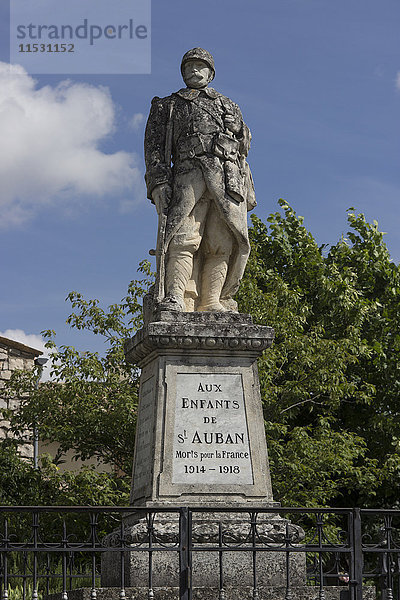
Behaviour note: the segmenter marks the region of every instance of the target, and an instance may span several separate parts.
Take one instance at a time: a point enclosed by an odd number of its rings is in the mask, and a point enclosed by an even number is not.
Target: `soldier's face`
[[[185,84],[190,88],[199,89],[203,88],[207,86],[211,78],[211,70],[205,62],[201,60],[194,59],[188,61],[184,64],[183,71],[183,76]]]

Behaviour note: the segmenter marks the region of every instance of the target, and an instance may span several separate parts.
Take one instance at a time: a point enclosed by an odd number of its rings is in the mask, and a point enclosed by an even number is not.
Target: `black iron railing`
[[[384,600],[400,600],[399,580],[400,568],[400,511],[347,509],[261,508],[232,509],[209,507],[182,507],[151,509],[104,507],[0,507],[0,600],[40,600],[51,593],[59,593],[62,600],[73,600],[75,588],[89,588],[91,600],[100,599],[104,587],[118,588],[115,597],[123,600],[128,595],[127,588],[135,588],[135,598],[157,598],[158,590],[167,587],[175,589],[175,595],[183,600],[191,600],[193,592],[206,588],[215,590],[214,598],[229,600],[231,589],[243,587],[243,596],[262,597],[264,588],[276,588],[275,598],[289,600],[304,595],[304,588],[315,590],[312,598],[348,598],[352,600],[372,599],[376,595]]]

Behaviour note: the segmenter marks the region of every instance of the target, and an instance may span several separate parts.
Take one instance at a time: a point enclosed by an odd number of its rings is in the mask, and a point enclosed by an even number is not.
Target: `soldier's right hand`
[[[152,198],[156,207],[157,213],[160,214],[165,212],[167,208],[172,195],[172,190],[169,184],[165,183],[155,187],[152,193]]]

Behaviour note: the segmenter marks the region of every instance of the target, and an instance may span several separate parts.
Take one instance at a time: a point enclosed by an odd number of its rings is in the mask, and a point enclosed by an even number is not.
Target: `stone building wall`
[[[0,409],[14,409],[19,405],[20,399],[16,398],[11,399],[7,399],[2,392],[6,386],[10,378],[13,371],[21,369],[26,370],[33,370],[35,358],[42,354],[42,352],[15,341],[0,336]],[[27,432],[25,437],[20,446],[21,455],[25,457],[33,457],[33,446],[31,433]],[[0,416],[0,439],[13,437],[9,429],[9,422]]]

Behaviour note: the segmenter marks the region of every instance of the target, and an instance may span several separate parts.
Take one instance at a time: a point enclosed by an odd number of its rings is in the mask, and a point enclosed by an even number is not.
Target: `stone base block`
[[[224,579],[229,586],[242,587],[252,585],[253,562],[252,552],[246,552],[224,551],[223,556],[223,567]],[[216,588],[219,584],[219,552],[199,551],[193,553],[192,562],[192,587],[199,587]],[[153,586],[158,587],[175,587],[179,585],[179,556],[177,552],[161,551],[159,545],[153,553],[152,560]],[[257,552],[256,559],[256,566],[259,585],[265,586],[282,586],[285,579],[286,565],[284,553],[270,552]],[[126,560],[125,575],[125,585],[129,587],[134,586],[143,587],[147,585],[149,580],[149,558],[146,552],[130,553]],[[120,557],[115,553],[108,553],[107,562],[102,564],[102,586],[117,587],[120,581]],[[290,567],[290,579],[295,586],[305,584],[305,555],[301,553],[295,553],[291,556]]]
[[[224,590],[224,600],[254,600],[253,587],[243,585],[239,586],[227,586]],[[259,600],[285,600],[287,589],[283,587],[260,586],[257,588]],[[291,588],[291,600],[317,600],[320,588],[312,586],[298,586]],[[350,600],[350,592],[348,587],[328,586],[324,588],[325,600]],[[154,600],[179,600],[179,587],[153,587]],[[193,600],[218,600],[220,593],[219,588],[194,587],[192,593]],[[149,600],[149,591],[147,587],[125,588],[125,600]],[[101,588],[96,590],[97,594],[97,600],[120,600],[120,588]],[[68,592],[68,600],[91,600],[91,588],[82,588]],[[374,600],[376,596],[374,587],[363,587],[363,600]],[[46,596],[44,600],[62,600],[61,594],[54,594]]]
[[[299,527],[282,518],[267,514],[258,513],[255,531],[253,531],[249,514],[228,512],[212,513],[199,512],[193,516],[191,537],[194,548],[192,552],[192,586],[209,588],[219,587],[219,556],[218,547],[224,548],[222,555],[222,568],[225,584],[233,586],[251,586],[253,582],[253,552],[245,549],[252,547],[253,535],[255,544],[258,548],[256,555],[256,570],[259,584],[266,586],[283,586],[286,581],[286,553],[274,549],[284,547],[285,539],[289,539],[292,545],[301,542],[305,532]],[[150,524],[152,547],[152,569],[153,585],[157,587],[174,587],[179,585],[179,553],[173,549],[179,546],[179,524],[176,514],[166,513],[157,513]],[[146,550],[149,546],[149,523],[144,519],[131,515],[125,518],[124,542],[122,546],[120,534],[117,530],[104,540],[104,545],[110,547],[129,547],[131,551],[124,552],[125,587],[145,587],[149,580],[149,554]],[[116,587],[120,586],[121,553],[116,551],[108,551],[102,554],[101,581],[103,587]],[[306,568],[305,553],[293,552],[290,555],[290,582],[297,586],[305,585]],[[215,547],[215,552],[205,549]]]

